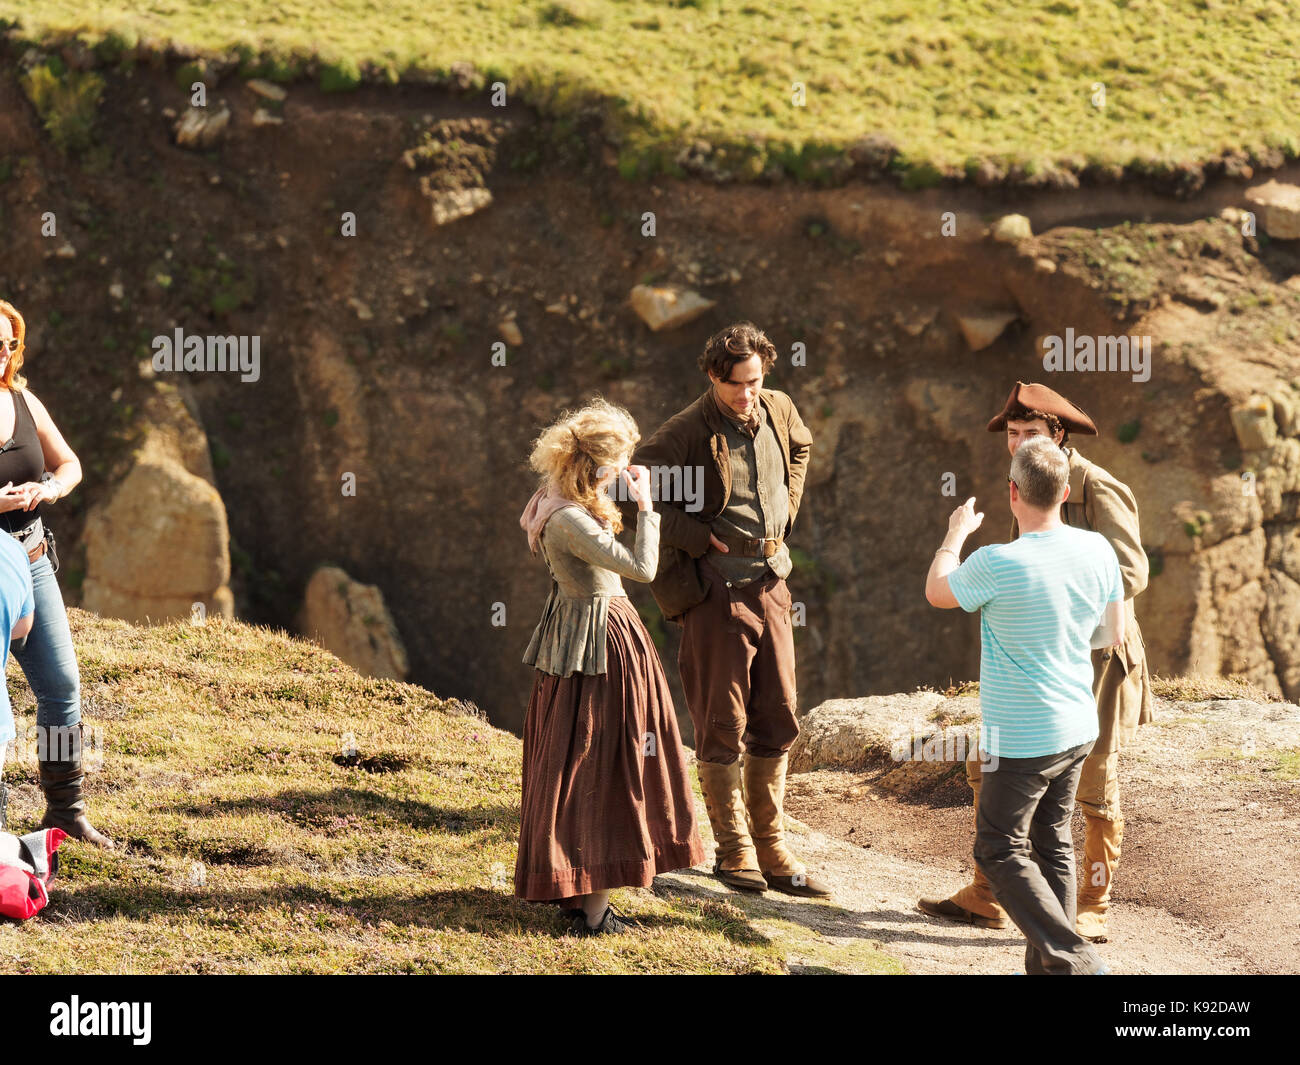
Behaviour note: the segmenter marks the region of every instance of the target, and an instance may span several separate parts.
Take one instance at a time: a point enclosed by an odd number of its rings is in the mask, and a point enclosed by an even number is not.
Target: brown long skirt
[[[536,670],[524,727],[521,826],[515,875],[515,895],[532,901],[557,900],[623,886],[650,886],[656,873],[691,867],[704,859],[685,759],[667,681],[654,645],[633,604],[625,597],[612,597],[609,604],[605,674],[557,676]]]

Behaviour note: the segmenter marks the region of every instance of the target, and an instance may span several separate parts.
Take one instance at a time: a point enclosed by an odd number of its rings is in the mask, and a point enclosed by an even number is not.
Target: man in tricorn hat
[[[1076,931],[1093,942],[1107,941],[1107,915],[1124,826],[1119,799],[1117,764],[1121,745],[1132,740],[1138,725],[1152,721],[1153,699],[1144,646],[1133,610],[1133,599],[1148,583],[1148,560],[1141,543],[1137,503],[1129,487],[1067,445],[1070,432],[1096,436],[1098,428],[1084,411],[1045,385],[1017,382],[1003,410],[987,424],[989,432],[1004,432],[1012,456],[1023,441],[1039,434],[1052,437],[1069,459],[1069,495],[1061,507],[1064,523],[1103,534],[1119,559],[1125,599],[1126,636],[1122,651],[1094,650],[1094,694],[1098,703],[1099,735],[1090,755],[1085,759],[1076,796],[1085,813],[1084,874],[1078,893]],[[925,913],[994,929],[1007,927],[1007,914],[995,898],[990,884],[977,867],[972,882],[947,899],[921,898],[917,906]],[[978,752],[966,761],[966,772],[978,807],[982,772]],[[1011,540],[1020,534],[1013,517]]]

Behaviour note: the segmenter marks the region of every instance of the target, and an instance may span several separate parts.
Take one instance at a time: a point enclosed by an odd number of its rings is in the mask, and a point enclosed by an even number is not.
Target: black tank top
[[[12,439],[0,446],[0,487],[11,481],[15,486],[32,481],[38,481],[45,470],[45,460],[34,422],[22,390],[10,390],[15,410],[15,423]],[[0,513],[0,528],[7,532],[16,532],[31,524],[42,512],[40,503],[31,511],[13,510]]]

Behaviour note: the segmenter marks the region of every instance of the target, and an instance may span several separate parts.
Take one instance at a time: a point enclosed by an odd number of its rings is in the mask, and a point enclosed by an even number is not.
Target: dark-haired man
[[[1066,525],[1102,533],[1118,557],[1124,591],[1126,620],[1124,644],[1118,650],[1102,649],[1092,652],[1099,735],[1079,778],[1077,800],[1085,813],[1084,870],[1078,892],[1076,929],[1081,936],[1098,943],[1108,940],[1107,915],[1124,826],[1119,800],[1118,757],[1122,744],[1132,740],[1137,727],[1152,720],[1153,697],[1143,641],[1132,602],[1148,583],[1148,559],[1142,546],[1137,504],[1130,489],[1100,466],[1090,462],[1068,445],[1070,432],[1096,436],[1098,428],[1084,411],[1045,385],[1017,382],[1001,412],[988,423],[989,432],[1004,432],[1012,457],[1023,441],[1044,435],[1061,447],[1069,461],[1069,495],[1060,512]],[[1007,916],[978,865],[972,882],[947,899],[921,898],[917,907],[929,914],[995,929],[1006,927]],[[977,753],[967,761],[967,777],[978,805],[983,773]],[[1013,517],[1010,538],[1016,540],[1020,530]]]
[[[794,895],[825,897],[830,894],[785,847],[782,808],[789,750],[798,734],[791,596],[784,580],[793,568],[786,542],[800,505],[813,438],[788,395],[761,385],[778,356],[769,339],[749,321],[723,329],[708,340],[698,364],[710,381],[706,391],[638,448],[631,461],[657,472],[675,471],[681,484],[688,469],[703,470],[702,503],[689,512],[681,499],[661,498],[661,562],[651,590],[665,617],[683,627],[678,663],[694,732],[699,778],[717,845],[714,874],[734,889],[762,892],[767,886]]]

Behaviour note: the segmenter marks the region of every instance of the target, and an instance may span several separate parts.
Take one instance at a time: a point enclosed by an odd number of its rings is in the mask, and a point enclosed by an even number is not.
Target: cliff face
[[[211,74],[211,106],[228,108],[229,122],[206,147],[174,143],[187,98],[163,64],[107,76],[97,135],[110,148],[69,164],[49,144],[13,77],[0,78],[0,197],[13,254],[0,263],[0,283],[31,323],[30,378],[85,459],[103,438],[117,447],[83,491],[104,500],[128,471],[137,413],[160,386],[176,385],[209,438],[213,477],[227,508],[236,614],[290,626],[313,571],[327,562],[383,592],[417,683],[474,700],[501,726],[519,726],[532,675],[519,661],[548,589],[544,565],[529,558],[516,519],[533,486],[524,464],[530,441],[544,422],[596,392],[629,407],[646,436],[705,387],[694,360],[710,332],[743,317],[765,328],[783,357],[766,383],[793,395],[816,441],[790,585],[807,618],[798,632],[803,705],[842,693],[886,692],[977,675],[978,631],[966,618],[929,609],[921,595],[925,568],[954,505],[973,493],[988,516],[979,543],[1005,538],[1005,441],[983,430],[1016,379],[1044,381],[1078,401],[1103,427],[1100,438],[1077,440],[1085,454],[1134,487],[1154,567],[1137,609],[1156,671],[1238,672],[1294,699],[1300,691],[1300,444],[1293,415],[1300,375],[1298,254],[1210,215],[1242,199],[1243,183],[1226,184],[1184,203],[1121,187],[1010,195],[998,189],[948,188],[906,194],[882,185],[836,188],[623,182],[595,135],[482,100],[405,87],[329,96],[295,85],[267,122],[268,101],[236,80]],[[190,334],[260,337],[261,367],[256,381],[229,372],[141,374],[154,338],[179,328]],[[1151,336],[1150,374],[1045,370],[1041,339],[1043,336]],[[676,282],[717,301],[715,308],[676,330],[652,334],[625,303],[632,286]],[[1044,234],[1008,243],[988,238],[987,222],[1014,209]],[[672,660],[677,630],[662,627],[645,588],[629,589]],[[58,240],[41,237],[41,212],[60,217]]]

